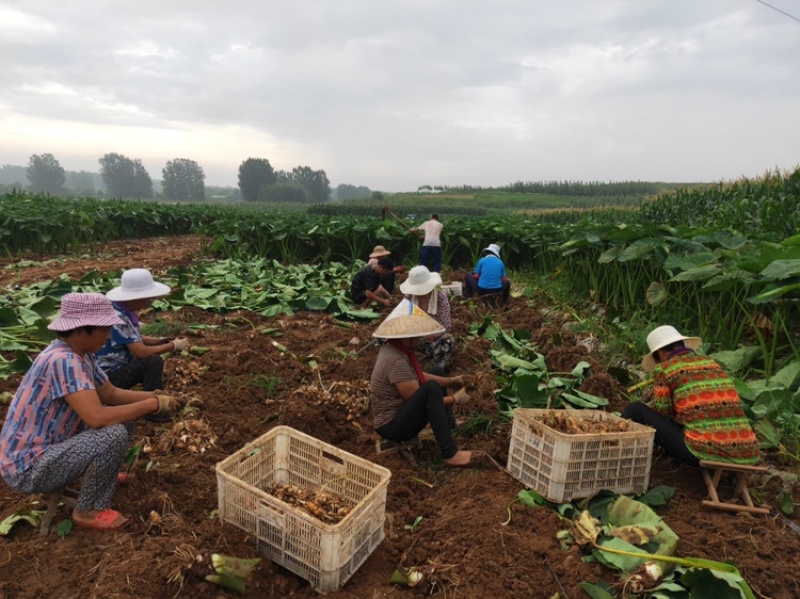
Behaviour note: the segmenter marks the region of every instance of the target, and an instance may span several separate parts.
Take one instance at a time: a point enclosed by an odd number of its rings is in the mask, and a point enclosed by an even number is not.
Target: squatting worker
[[[466,298],[470,298],[473,294],[482,295],[501,293],[502,303],[507,304],[510,294],[511,283],[507,276],[504,264],[500,257],[500,246],[493,243],[482,250],[482,255],[472,273],[467,273],[464,278],[465,285],[464,294]]]
[[[442,388],[452,385],[463,385],[463,377],[449,377],[423,372],[414,351],[424,337],[443,333],[443,327],[408,300],[403,300],[374,332],[373,337],[388,340],[380,349],[372,372],[370,398],[375,429],[381,437],[397,442],[404,442],[416,437],[429,422],[445,464],[450,467],[472,467],[484,460],[485,453],[478,451],[458,450],[453,438],[451,410],[453,405],[462,405],[470,399],[463,387],[451,395],[445,395]]]
[[[431,262],[430,270],[437,273],[441,271],[442,254],[441,245],[441,234],[443,229],[443,225],[439,220],[438,214],[433,213],[429,220],[416,227],[410,229],[411,232],[424,231],[424,237],[420,255],[420,264],[427,267]]]
[[[447,293],[441,289],[442,280],[439,273],[429,271],[427,267],[420,265],[411,269],[407,278],[400,286],[400,290],[415,306],[419,306],[424,312],[432,317],[444,328],[444,332],[424,338],[419,347],[419,352],[429,357],[437,367],[444,368],[447,360],[452,354],[455,348],[455,340],[450,331],[452,326],[450,305]]]
[[[671,326],[662,326],[653,330],[647,337],[649,352],[642,360],[643,369],[654,373],[653,397],[655,401],[653,409],[642,403],[630,403],[622,413],[623,417],[656,428],[655,441],[670,455],[689,465],[698,466],[700,460],[718,461],[747,465],[757,464],[760,457],[758,441],[742,408],[738,394],[730,378],[712,358],[695,353],[701,344],[701,338],[684,336]]]
[[[111,327],[122,323],[107,298],[98,293],[69,293],[62,298],[60,315],[47,327],[57,332],[58,338],[40,353],[23,379],[9,407],[0,436],[0,475],[13,490],[22,493],[49,493],[84,477],[72,520],[78,526],[102,530],[117,530],[129,523],[128,519],[110,507],[119,472],[125,460],[136,419],[151,413],[172,414],[181,407],[179,399],[145,392],[119,389],[110,382],[93,355],[108,339]]]
[[[171,291],[168,286],[154,281],[150,272],[143,268],[134,268],[123,272],[120,285],[107,292],[106,296],[113,302],[113,308],[119,317],[120,323],[114,326],[109,339],[96,355],[99,364],[114,385],[123,389],[130,389],[140,383],[144,391],[154,391],[164,388],[163,378],[164,362],[160,354],[183,350],[187,345],[187,341],[183,339],[164,340],[142,334],[138,313],[150,307],[155,299],[168,295]]]
[[[396,279],[396,275],[404,272],[405,269],[403,265],[396,265],[392,270],[381,277],[380,282],[381,286],[390,294],[394,293]],[[391,252],[381,245],[376,245],[373,250],[369,255],[367,264],[373,266],[377,265],[379,259],[390,256]]]
[[[381,278],[393,271],[394,265],[391,259],[387,257],[383,257],[374,265],[367,264],[356,273],[351,283],[351,298],[355,304],[362,308],[367,308],[374,300],[386,307],[392,305],[390,300],[391,294],[381,285]]]

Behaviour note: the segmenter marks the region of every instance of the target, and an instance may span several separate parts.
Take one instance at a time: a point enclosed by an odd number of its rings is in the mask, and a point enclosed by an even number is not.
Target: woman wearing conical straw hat
[[[670,455],[691,466],[698,466],[700,460],[717,461],[748,465],[757,464],[760,458],[759,443],[744,412],[734,384],[718,363],[711,358],[695,353],[701,344],[701,338],[684,336],[673,327],[668,325],[656,328],[647,337],[649,353],[644,356],[641,363],[643,370],[653,372],[654,378],[653,396],[655,400],[653,408],[639,402],[630,403],[622,413],[623,417],[656,428],[655,441]]]
[[[447,377],[424,372],[414,352],[424,337],[441,333],[445,330],[440,324],[408,300],[403,300],[373,333],[374,337],[387,340],[380,350],[371,377],[371,391],[370,396],[375,429],[381,437],[398,442],[404,442],[414,438],[429,422],[446,466],[453,467],[472,467],[483,461],[486,455],[480,451],[458,450],[453,438],[451,427],[452,418],[450,413],[452,406],[466,403],[470,399],[463,387],[451,395],[445,395],[442,388],[453,385],[463,385],[463,377]]]

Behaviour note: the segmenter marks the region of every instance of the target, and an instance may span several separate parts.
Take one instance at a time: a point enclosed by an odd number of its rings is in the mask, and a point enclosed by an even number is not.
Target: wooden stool
[[[482,302],[487,308],[496,309],[500,308],[502,304],[502,292],[498,292],[481,295],[476,293],[473,297],[478,301]]]
[[[62,502],[66,506],[74,509],[77,503],[78,492],[74,490],[63,487],[52,492],[45,494],[45,499],[47,504],[47,508],[46,512],[42,518],[39,531],[41,536],[46,536],[49,532],[49,528],[59,506]]]
[[[708,489],[709,499],[702,501],[703,505],[725,510],[738,511],[761,514],[767,514],[771,511],[767,508],[755,507],[747,488],[748,478],[752,472],[766,473],[768,468],[762,467],[701,460],[700,465],[702,473]],[[719,484],[723,474],[733,475],[735,484],[732,497],[726,501],[719,500]],[[735,503],[738,499],[744,503]]]
[[[413,466],[418,466],[415,450],[421,449],[421,442],[418,436],[417,436],[401,443],[382,438],[376,439],[376,450],[379,455],[397,453]]]

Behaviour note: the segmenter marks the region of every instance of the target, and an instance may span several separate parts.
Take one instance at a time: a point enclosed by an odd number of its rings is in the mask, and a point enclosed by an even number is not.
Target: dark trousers
[[[400,408],[392,421],[376,429],[380,436],[397,442],[403,442],[413,438],[419,434],[429,422],[444,460],[451,458],[458,452],[451,429],[453,423],[452,410],[444,404],[443,388],[434,381],[426,381]]]
[[[510,296],[510,281],[504,281],[501,288],[491,289],[486,289],[479,286],[479,280],[474,277],[472,273],[467,273],[464,278],[464,294],[467,299],[475,295],[486,295],[496,293],[502,293],[502,301],[505,305],[508,301]]]
[[[420,264],[429,268],[430,272],[441,272],[442,252],[440,246],[427,246],[423,245],[421,249],[420,258]],[[431,266],[428,265],[432,262]]]
[[[699,460],[691,453],[686,444],[683,427],[640,401],[629,404],[622,413],[622,417],[644,425],[650,426],[656,430],[655,437],[655,443],[662,447],[667,454],[691,466],[699,466]]]
[[[394,292],[396,278],[396,274],[393,270],[380,278],[380,282],[383,287],[387,292],[391,294]]]
[[[163,374],[164,362],[160,355],[156,354],[152,354],[143,359],[135,358],[129,363],[114,370],[107,373],[109,379],[114,386],[123,389],[131,389],[138,384],[141,384],[144,391],[153,391],[163,389]]]

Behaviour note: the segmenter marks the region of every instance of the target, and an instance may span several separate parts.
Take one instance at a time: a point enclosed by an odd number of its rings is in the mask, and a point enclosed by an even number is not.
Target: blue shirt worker
[[[464,280],[465,286],[464,291],[465,297],[469,298],[476,294],[481,296],[491,294],[501,293],[502,302],[505,306],[509,301],[511,283],[506,274],[505,266],[500,257],[500,247],[493,243],[483,249],[483,255],[477,263],[473,272],[466,274]]]

